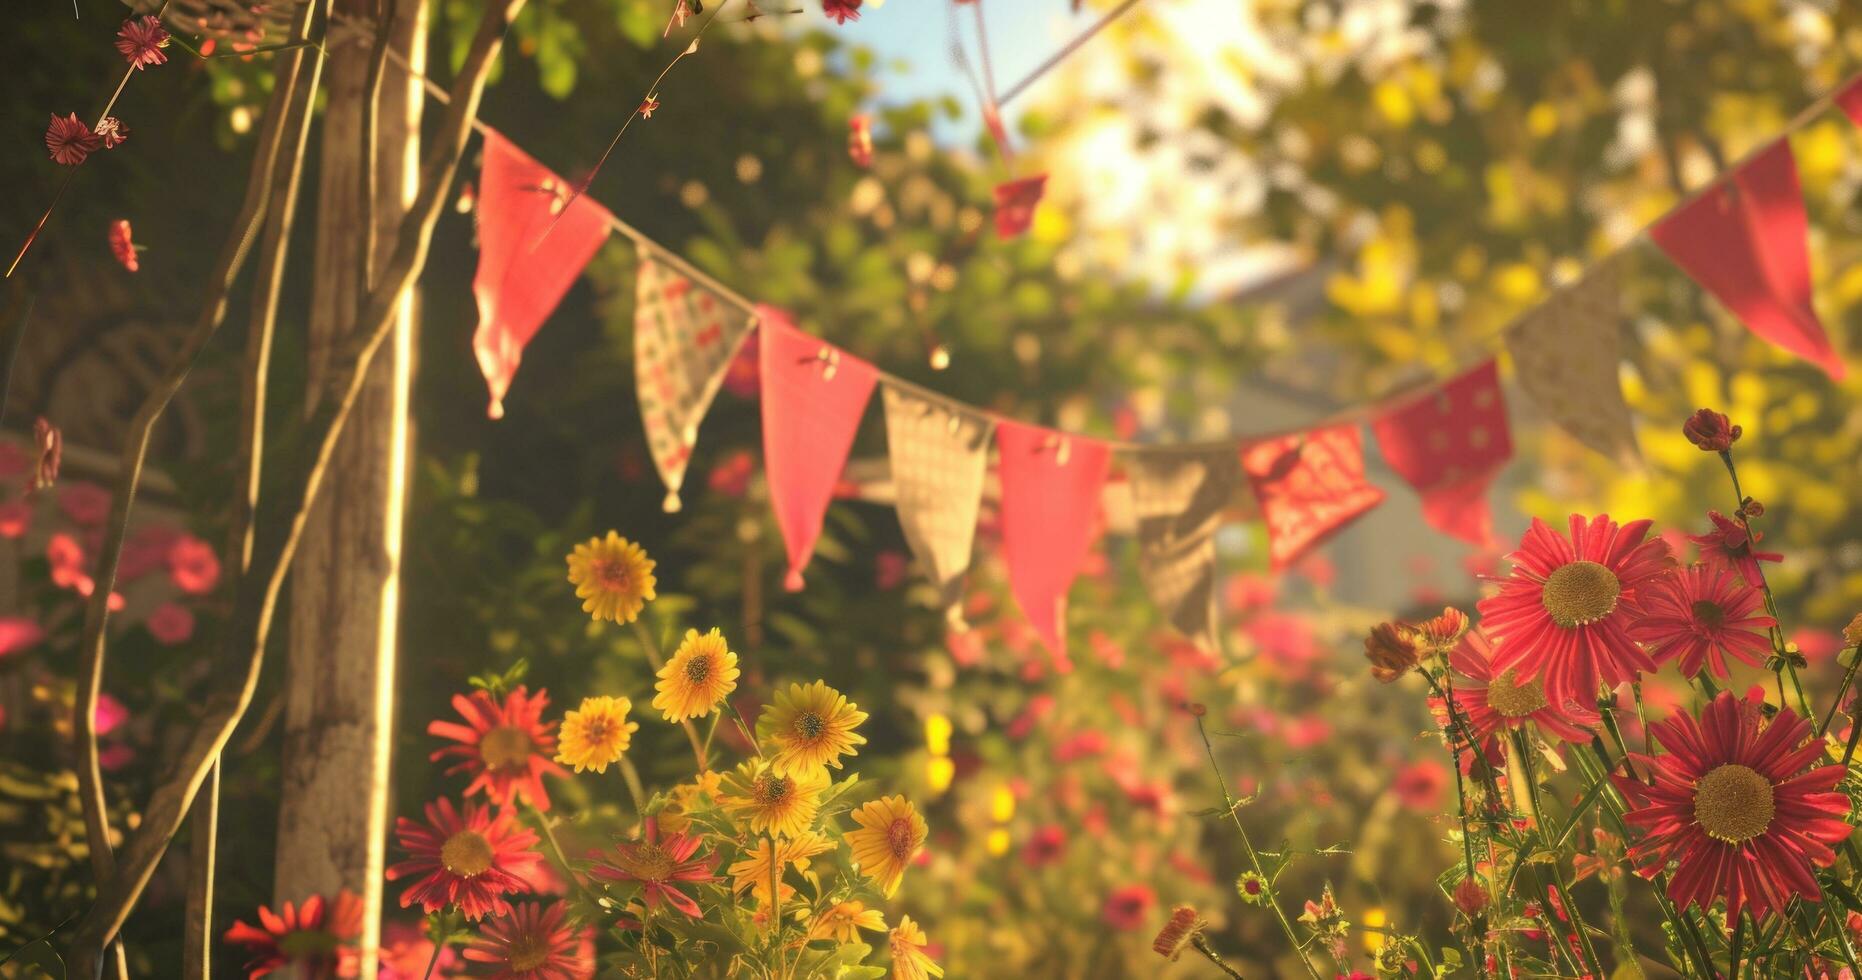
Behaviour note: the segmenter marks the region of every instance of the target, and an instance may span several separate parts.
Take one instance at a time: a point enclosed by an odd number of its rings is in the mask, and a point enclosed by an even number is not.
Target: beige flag
[[[1640,459],[1630,412],[1619,385],[1621,310],[1619,272],[1613,260],[1591,270],[1585,277],[1510,325],[1505,335],[1520,386],[1552,422],[1586,445],[1625,464],[1639,465]]]
[[[725,371],[752,326],[749,316],[643,253],[638,270],[635,315],[635,362],[637,395],[651,455],[667,489],[664,508],[668,513],[681,509],[679,494],[699,426],[722,382]]]
[[[963,577],[969,567],[993,426],[988,418],[953,404],[926,398],[882,381],[891,471],[899,520],[914,556],[939,590],[940,600],[954,624],[960,623]]]
[[[1120,459],[1130,482],[1138,540],[1141,574],[1152,597],[1173,627],[1211,652],[1220,652],[1216,605],[1214,536],[1244,482],[1238,448],[1210,450],[1146,449],[1128,452]]]

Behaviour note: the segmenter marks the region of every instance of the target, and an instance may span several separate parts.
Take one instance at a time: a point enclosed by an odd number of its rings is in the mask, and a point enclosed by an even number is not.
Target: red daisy
[[[565,921],[566,904],[559,901],[546,908],[534,903],[517,904],[510,915],[482,924],[479,935],[468,943],[463,952],[465,959],[495,966],[490,980],[582,980],[593,975],[594,965],[581,955],[581,931]]]
[[[239,921],[224,935],[227,942],[247,947],[251,956],[245,966],[250,980],[291,968],[293,976],[313,980],[354,974],[357,954],[354,945],[362,930],[363,906],[359,897],[344,889],[328,902],[321,895],[308,897],[300,907],[286,901],[277,915],[267,906],[257,908],[258,927]]]
[[[400,901],[402,908],[420,901],[423,912],[432,913],[455,903],[468,920],[479,920],[489,913],[504,915],[510,911],[503,895],[532,889],[529,878],[540,870],[541,858],[532,850],[539,841],[535,833],[516,824],[514,812],[507,810],[494,817],[491,810],[466,803],[461,814],[447,798],[426,805],[426,825],[398,817],[395,834],[411,858],[386,869],[387,880],[418,876],[418,880],[403,892]]]
[[[1669,547],[1659,539],[1645,539],[1651,522],[1642,520],[1619,526],[1606,515],[1589,518],[1573,514],[1569,520],[1569,540],[1535,518],[1516,551],[1508,556],[1514,566],[1497,594],[1478,603],[1485,629],[1500,645],[1495,670],[1513,669],[1518,680],[1541,679],[1547,697],[1555,703],[1593,698],[1600,680],[1612,684],[1631,680],[1640,671],[1654,670],[1655,664],[1627,634],[1635,615],[1638,590],[1669,568]]]
[[[1696,564],[1658,580],[1647,589],[1642,599],[1643,619],[1630,629],[1631,636],[1644,643],[1654,660],[1678,659],[1682,674],[1692,679],[1706,664],[1716,677],[1728,676],[1727,654],[1751,666],[1760,666],[1773,650],[1767,631],[1776,621],[1762,612],[1762,595],[1727,568]]]
[[[1547,698],[1542,680],[1535,678],[1520,682],[1515,668],[1496,669],[1497,655],[1493,644],[1481,629],[1473,629],[1466,633],[1450,656],[1450,665],[1456,675],[1452,690],[1457,709],[1475,741],[1481,744],[1503,730],[1519,729],[1530,722],[1547,735],[1568,742],[1586,742],[1601,719],[1597,711],[1570,697],[1557,704]],[[1439,723],[1449,725],[1446,706],[1440,698],[1430,698]]]
[[[437,720],[430,722],[427,733],[462,743],[438,749],[429,756],[434,763],[451,756],[461,760],[445,771],[449,774],[468,772],[476,776],[463,793],[469,797],[483,788],[492,802],[502,807],[520,798],[541,811],[548,811],[551,804],[541,778],[542,774],[567,775],[551,758],[556,750],[555,723],[540,720],[549,703],[546,690],[530,696],[523,685],[509,692],[501,706],[488,692],[481,690],[452,697],[452,705],[468,724]]]
[[[719,880],[711,873],[718,855],[693,858],[701,840],[696,835],[672,834],[660,837],[656,818],[648,818],[643,839],[618,843],[613,857],[595,853],[598,863],[589,871],[593,877],[609,882],[638,882],[642,888],[642,897],[649,908],[655,908],[662,900],[677,910],[695,918],[702,917],[702,912],[694,900],[676,887],[676,883],[684,881],[699,883]]]
[[[858,21],[860,17],[860,10],[863,0],[822,0],[823,12],[830,18],[834,19],[837,24],[843,24],[850,20]]]
[[[166,63],[167,57],[163,49],[169,44],[170,36],[156,16],[146,15],[125,21],[119,30],[115,46],[132,68],[137,70]]]
[[[1691,904],[1705,908],[1724,898],[1729,920],[1748,908],[1756,919],[1783,908],[1793,894],[1815,903],[1823,898],[1811,867],[1828,867],[1837,857],[1831,846],[1849,836],[1849,797],[1834,791],[1845,770],[1840,764],[1804,770],[1823,756],[1823,741],[1811,738],[1811,724],[1786,707],[1766,725],[1756,704],[1724,691],[1702,710],[1699,722],[1683,713],[1650,728],[1666,753],[1658,756],[1629,755],[1654,778],[1654,786],[1620,775],[1611,778],[1638,806],[1623,817],[1647,833],[1630,847],[1629,856],[1645,878],[1675,864],[1667,895],[1683,908]]]
[[[117,219],[110,224],[108,234],[108,243],[114,257],[127,271],[134,272],[139,271],[139,262],[131,225],[127,219]]]
[[[1748,584],[1756,588],[1763,585],[1763,575],[1759,562],[1780,563],[1784,557],[1781,553],[1757,552],[1752,549],[1763,536],[1755,530],[1749,533],[1746,526],[1711,509],[1707,516],[1714,526],[1714,530],[1702,535],[1688,535],[1689,539],[1699,547],[1702,560],[1709,564],[1734,570]]]
[[[82,164],[90,153],[99,147],[100,141],[87,124],[72,113],[63,118],[52,114],[44,139],[51,158],[61,165],[74,166]]]

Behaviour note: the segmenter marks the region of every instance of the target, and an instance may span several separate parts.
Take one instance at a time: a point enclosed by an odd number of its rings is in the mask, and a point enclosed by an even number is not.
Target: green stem
[[[656,675],[664,668],[664,661],[658,645],[644,623],[636,617],[631,624],[649,663]],[[682,718],[681,724],[692,749],[701,774],[709,770],[708,759],[705,748],[701,745],[696,728],[690,718]]]
[[[1289,945],[1299,958],[1308,976],[1313,980],[1321,980],[1320,975],[1307,957],[1303,947],[1280,906],[1243,824],[1239,819],[1237,805],[1229,791],[1200,716],[1195,716],[1196,724],[1212,768],[1216,776],[1225,808],[1236,828],[1252,870],[1267,884],[1266,904],[1270,907]]]
[[[1191,938],[1192,946],[1227,976],[1239,980],[1244,980],[1243,975],[1240,971],[1228,965],[1200,933]]]
[[[1570,894],[1560,858],[1555,854],[1550,864],[1553,884],[1573,928],[1579,940],[1587,971],[1594,977],[1604,977],[1602,967],[1580,910]],[[1523,769],[1537,837],[1542,844],[1544,840],[1545,815],[1535,771],[1530,752],[1520,731],[1514,730],[1508,733],[1513,749]]]
[[[1729,961],[1728,976],[1734,980],[1738,979],[1746,922],[1746,917],[1742,912],[1736,920],[1733,932],[1731,946],[1729,952]]]
[[[593,892],[581,879],[569,862],[555,834],[549,818],[526,800],[525,806],[540,829],[553,857],[566,876],[588,900],[599,905],[601,897]]]
[[[1789,676],[1802,717],[1813,718],[1815,714],[1805,693],[1791,658],[1786,650],[1782,620],[1773,594],[1759,562],[1755,558],[1753,565],[1759,580],[1756,584],[1762,595],[1767,614],[1773,619],[1773,625],[1767,629],[1777,666],[1774,672],[1777,676],[1781,708],[1784,701],[1783,678]],[[1730,449],[1720,451],[1720,456],[1730,478],[1737,502],[1735,515],[1746,534],[1746,547],[1749,551],[1756,546],[1756,537],[1745,509],[1745,497],[1741,488]]]
[[[1862,650],[1855,647],[1848,647],[1852,660],[1841,681],[1833,702],[1818,728],[1817,733],[1820,738],[1826,734],[1833,719],[1842,704],[1843,698],[1849,689],[1857,672],[1858,667],[1862,667]]]

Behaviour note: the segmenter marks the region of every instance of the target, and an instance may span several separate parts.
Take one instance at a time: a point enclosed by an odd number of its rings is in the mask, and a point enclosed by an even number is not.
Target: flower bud
[[[1683,432],[1690,442],[1703,451],[1712,452],[1727,452],[1742,435],[1742,427],[1731,423],[1726,415],[1703,408],[1696,411],[1683,426]]]
[[[1489,895],[1478,879],[1467,877],[1459,882],[1453,892],[1453,902],[1456,908],[1471,919],[1477,916],[1486,909],[1489,902]]]
[[[1194,908],[1186,905],[1178,905],[1173,909],[1170,919],[1155,937],[1152,948],[1157,954],[1174,962],[1184,948],[1204,926]]]
[[[1416,666],[1420,659],[1420,652],[1411,629],[1399,623],[1386,622],[1375,625],[1365,640],[1365,655],[1371,666],[1371,674],[1385,684],[1394,681]]]

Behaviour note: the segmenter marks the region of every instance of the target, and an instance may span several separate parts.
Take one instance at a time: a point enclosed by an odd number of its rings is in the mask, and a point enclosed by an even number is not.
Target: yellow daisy
[[[652,573],[655,563],[640,546],[610,530],[605,538],[597,537],[577,546],[567,558],[568,578],[576,587],[576,595],[583,600],[583,609],[595,619],[625,624],[635,620],[647,601],[654,599],[656,581]]]
[[[774,701],[760,716],[756,727],[759,740],[776,746],[771,766],[778,772],[789,774],[826,767],[841,768],[840,756],[857,754],[855,747],[868,741],[853,730],[869,717],[837,691],[818,680],[810,685],[791,684],[787,690],[777,692]]]
[[[741,765],[724,779],[720,803],[736,817],[746,820],[751,832],[796,838],[808,829],[819,811],[819,798],[830,782],[825,770],[792,775],[778,775],[763,759],[752,759]]]
[[[670,791],[668,803],[658,816],[660,829],[666,833],[686,833],[691,826],[690,813],[716,805],[723,775],[715,770],[707,770],[697,776],[694,782],[679,784]]]
[[[625,697],[596,696],[583,699],[579,709],[566,712],[558,733],[556,762],[571,765],[578,774],[586,769],[603,774],[609,765],[619,760],[630,746],[632,733],[639,728],[639,724],[626,719],[631,707],[631,700]]]
[[[768,903],[772,882],[779,881],[782,871],[772,871],[772,860],[778,862],[784,870],[792,864],[799,872],[807,870],[811,858],[832,848],[833,843],[821,834],[810,831],[784,841],[763,836],[749,856],[730,865],[726,872],[733,877],[733,890],[740,893],[748,890],[758,903]],[[780,893],[785,902],[794,894],[794,887],[781,882]]]
[[[868,909],[863,902],[856,900],[839,902],[825,910],[809,924],[807,940],[825,939],[844,944],[860,941],[859,930],[883,931],[887,929],[882,913],[876,909]]]
[[[942,977],[945,971],[924,952],[929,939],[922,929],[907,916],[902,916],[897,927],[890,931],[889,940],[893,968],[891,976],[895,980],[924,980],[928,977]]]
[[[866,803],[852,812],[852,818],[861,828],[846,834],[846,839],[863,874],[872,879],[888,899],[896,892],[907,866],[920,850],[929,835],[927,825],[911,803],[902,796],[895,795]]]
[[[708,715],[734,690],[740,673],[737,655],[729,649],[726,641],[717,628],[701,635],[694,629],[688,629],[673,658],[660,669],[652,706],[663,713],[666,720],[671,723]]]

